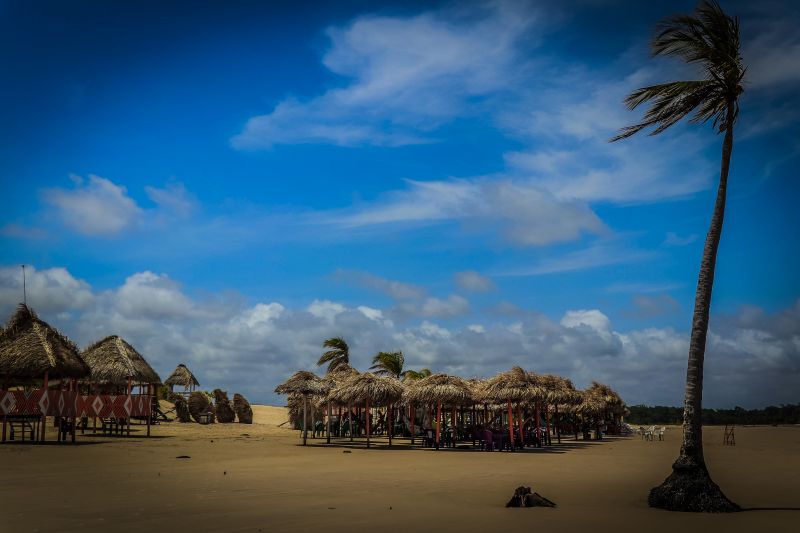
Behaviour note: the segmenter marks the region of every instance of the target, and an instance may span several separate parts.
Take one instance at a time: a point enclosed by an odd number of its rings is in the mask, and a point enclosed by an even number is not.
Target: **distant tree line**
[[[790,404],[778,406],[769,406],[765,408],[748,410],[738,406],[731,409],[702,409],[702,422],[707,425],[722,425],[726,424],[745,425],[800,424],[800,404]],[[682,424],[683,412],[683,407],[655,406],[638,405],[629,407],[630,414],[625,421],[633,425],[642,424]]]

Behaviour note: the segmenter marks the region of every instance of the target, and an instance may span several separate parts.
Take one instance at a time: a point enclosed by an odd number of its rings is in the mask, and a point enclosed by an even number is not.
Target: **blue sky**
[[[21,298],[19,263],[30,265],[29,302],[82,346],[111,333],[122,334],[165,375],[180,361],[191,365],[205,385],[244,392],[258,401],[276,401],[272,388],[296,368],[312,368],[324,338],[343,334],[351,343],[354,363],[363,369],[378,350],[403,349],[409,366],[483,377],[513,365],[570,376],[582,387],[595,378],[617,387],[629,403],[680,404],[696,274],[715,192],[721,139],[707,126],[678,125],[666,134],[609,144],[606,139],[638,117],[620,104],[625,94],[638,86],[694,75],[685,65],[648,58],[648,40],[659,18],[694,7],[692,2],[655,3],[630,9],[622,2],[584,1],[555,7],[533,3],[379,3],[135,2],[0,2],[1,110],[0,311],[7,316]],[[727,215],[719,258],[707,362],[706,403],[721,406],[796,402],[800,383],[800,304],[797,181],[800,68],[799,10],[791,3],[723,2],[723,7],[741,17],[744,56],[749,67],[733,158]]]

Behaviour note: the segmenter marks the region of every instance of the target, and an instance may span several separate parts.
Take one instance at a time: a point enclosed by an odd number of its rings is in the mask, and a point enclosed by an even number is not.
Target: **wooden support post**
[[[388,428],[387,427],[389,447],[392,443],[393,423],[392,425],[393,417],[393,413],[392,404],[390,404],[388,408],[387,416]]]
[[[508,403],[508,421],[510,441],[511,450],[514,451],[514,434],[513,423],[512,404],[510,400]]]
[[[543,445],[542,444],[542,437],[540,428],[541,424],[540,419],[540,408],[538,400],[535,404],[535,412],[536,434],[539,442],[539,446]]]
[[[545,402],[544,406],[545,420],[547,431],[547,446],[551,445],[551,434],[550,417],[549,404]]]
[[[307,442],[307,396],[305,393],[303,396],[303,429],[302,433],[303,441],[303,446],[306,446]]]
[[[46,438],[46,412],[42,412],[42,420],[41,425],[42,423],[41,434],[41,441],[44,442]],[[48,394],[49,380],[48,372],[45,372],[43,383],[43,392],[45,395]]]
[[[350,435],[350,441],[353,442],[354,440],[353,413],[352,412],[352,402],[348,402],[348,419]]]
[[[326,433],[326,441],[329,445],[331,441],[331,402],[332,401],[328,400],[327,405],[327,410]]]
[[[365,401],[365,418],[366,436],[367,448],[370,448],[370,412],[369,401],[368,397]]]
[[[411,432],[411,444],[414,445],[415,437],[415,413],[416,409],[411,405],[409,405],[410,416]]]
[[[558,404],[556,403],[554,407],[554,429],[556,433],[557,438],[557,442],[560,444],[561,443],[560,426],[559,419]]]
[[[437,402],[437,406],[436,435],[436,448],[438,451],[440,444],[440,438],[442,418],[441,413],[441,401]]]
[[[521,406],[518,401],[517,410],[518,426],[519,430],[520,442],[520,448],[524,448],[525,443],[524,436],[524,423]]]
[[[127,394],[129,398],[131,398],[132,392],[132,379],[130,376],[128,379]],[[130,413],[128,413],[127,422],[127,436],[130,437],[131,427],[131,417]]]
[[[147,394],[146,392],[147,400],[147,409],[146,413],[147,417],[147,437],[150,437],[151,433],[151,422],[153,415],[152,411],[153,401],[153,396],[154,384],[147,384]]]

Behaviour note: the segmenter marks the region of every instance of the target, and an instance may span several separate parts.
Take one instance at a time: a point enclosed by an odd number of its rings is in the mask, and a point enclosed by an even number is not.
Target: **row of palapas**
[[[550,374],[536,374],[516,366],[489,379],[463,379],[454,375],[434,374],[418,379],[400,379],[359,372],[345,363],[335,368],[322,377],[308,371],[299,371],[275,389],[276,393],[289,395],[290,419],[304,418],[302,426],[307,431],[305,402],[309,399],[318,409],[327,410],[328,420],[331,420],[332,407],[346,407],[349,413],[354,406],[363,406],[368,412],[371,407],[386,407],[389,412],[395,407],[404,406],[415,407],[436,406],[438,421],[443,406],[451,408],[480,405],[487,407],[508,409],[510,416],[513,405],[535,406],[536,412],[542,410],[547,418],[551,407],[556,418],[561,413],[579,413],[599,421],[608,416],[617,418],[625,414],[627,409],[623,400],[611,387],[595,382],[585,390],[576,389],[570,379]]]
[[[81,352],[72,340],[42,320],[26,304],[20,304],[5,326],[0,326],[0,387],[4,389],[15,386],[29,386],[40,383],[56,384],[74,380],[94,388],[112,393],[129,392],[137,386],[155,396],[156,387],[162,383],[161,378],[138,351],[121,337],[112,335],[92,344]],[[203,410],[214,414],[219,410],[226,413],[216,418],[228,419],[235,410],[241,411],[240,421],[252,420],[252,410],[243,396],[231,406],[224,391],[217,389],[218,405],[227,405],[215,410],[204,393],[199,393],[194,403],[198,414]],[[189,391],[200,384],[184,364],[180,364],[164,384],[168,386],[182,386]]]

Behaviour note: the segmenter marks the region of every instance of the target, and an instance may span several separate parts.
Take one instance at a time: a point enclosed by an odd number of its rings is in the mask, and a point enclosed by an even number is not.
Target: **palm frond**
[[[341,337],[335,337],[324,340],[323,344],[323,348],[330,348],[330,350],[324,352],[317,362],[317,366],[321,366],[328,363],[327,373],[335,371],[339,367],[343,365],[349,365],[349,347],[346,341]]]
[[[373,357],[371,370],[375,371],[375,374],[382,375],[389,375],[398,378],[403,374],[404,356],[401,350],[395,352],[380,352]]]

